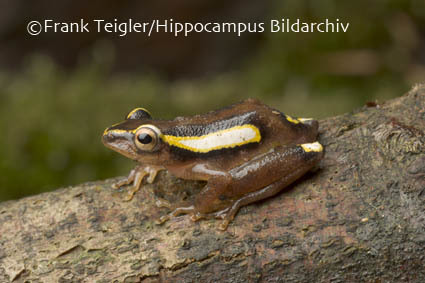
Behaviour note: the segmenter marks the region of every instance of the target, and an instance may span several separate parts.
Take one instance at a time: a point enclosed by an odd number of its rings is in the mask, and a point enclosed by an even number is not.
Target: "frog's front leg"
[[[178,168],[167,167],[168,170],[178,177],[188,179],[203,180],[207,180],[208,184],[201,190],[200,194],[210,194],[211,188],[220,187],[220,188],[227,187],[233,180],[231,174],[218,168],[214,168],[202,163],[188,164],[184,169]],[[162,223],[174,217],[184,214],[190,214],[191,221],[196,221],[203,218],[210,218],[214,216],[209,213],[205,213],[196,208],[196,204],[191,203],[187,201],[180,203],[176,205],[172,205],[163,200],[156,201],[158,207],[168,207],[172,212],[160,218],[159,222]],[[203,197],[198,195],[197,199]]]
[[[136,192],[141,188],[144,177],[148,175],[147,182],[152,183],[157,175],[158,172],[166,169],[162,166],[145,165],[141,164],[135,167],[130,173],[127,178],[124,179],[117,182],[112,185],[113,188],[117,189],[125,185],[129,185],[129,184],[133,183],[133,185],[129,191],[129,193],[125,200],[130,201],[133,197]]]

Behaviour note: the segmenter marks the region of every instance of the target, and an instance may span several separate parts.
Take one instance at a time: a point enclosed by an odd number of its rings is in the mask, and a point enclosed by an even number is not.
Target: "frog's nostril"
[[[105,141],[110,141],[112,138],[112,133],[107,130],[109,129],[106,129],[103,134],[102,136],[102,140]]]

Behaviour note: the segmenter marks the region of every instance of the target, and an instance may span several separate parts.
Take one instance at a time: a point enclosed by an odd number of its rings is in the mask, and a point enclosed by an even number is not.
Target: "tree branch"
[[[326,153],[318,168],[278,195],[265,201],[242,208],[225,233],[218,230],[219,220],[205,220],[194,223],[186,216],[179,217],[158,226],[154,221],[167,211],[155,207],[155,194],[171,201],[192,196],[202,187],[202,183],[179,180],[163,171],[154,184],[145,186],[130,202],[125,202],[126,190],[116,191],[110,187],[112,180],[84,184],[0,204],[0,282],[115,282],[155,282],[160,281],[171,282],[313,282],[396,281],[425,282],[425,138],[425,85],[414,87],[407,95],[375,107],[364,107],[354,112],[321,121],[319,141],[325,146]]]

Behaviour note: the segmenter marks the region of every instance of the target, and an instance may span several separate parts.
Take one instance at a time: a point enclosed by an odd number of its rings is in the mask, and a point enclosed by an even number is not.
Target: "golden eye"
[[[153,151],[158,143],[159,138],[158,134],[155,130],[150,127],[142,127],[137,130],[137,131],[135,135],[135,143],[137,147],[141,150],[146,151]]]

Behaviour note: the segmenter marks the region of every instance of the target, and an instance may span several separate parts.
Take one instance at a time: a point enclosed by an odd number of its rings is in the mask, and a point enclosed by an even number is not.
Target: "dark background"
[[[19,197],[78,183],[127,174],[134,163],[103,147],[100,137],[105,127],[122,120],[131,109],[141,106],[150,110],[154,116],[168,119],[180,115],[191,115],[218,108],[248,97],[255,97],[293,116],[322,118],[350,111],[370,101],[382,102],[407,91],[413,84],[425,81],[425,0],[361,1],[314,0],[264,1],[174,1],[168,0],[150,1],[48,1],[0,0],[0,125],[1,129],[0,150],[0,201]],[[59,22],[100,19],[111,20],[116,19],[123,21],[130,19],[142,22],[154,19],[173,19],[180,22],[268,22],[285,18],[307,22],[320,22],[326,19],[350,23],[348,33],[245,33],[240,37],[232,33],[193,33],[186,37],[163,33],[155,34],[151,37],[136,32],[120,38],[117,34],[99,33],[46,33],[31,37],[25,30],[29,21],[50,19]]]

